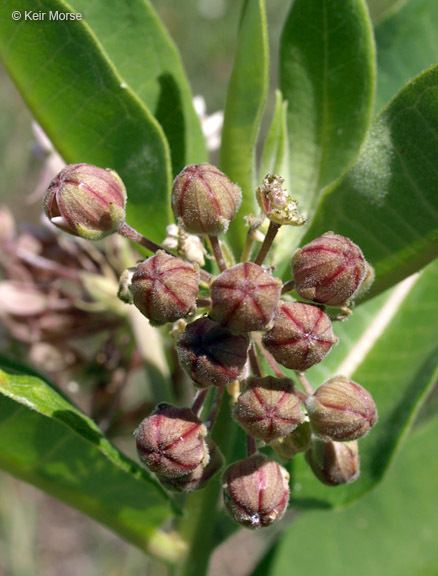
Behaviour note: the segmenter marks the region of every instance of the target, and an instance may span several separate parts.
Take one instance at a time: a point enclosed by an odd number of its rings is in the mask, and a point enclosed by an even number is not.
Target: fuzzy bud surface
[[[225,504],[232,518],[237,522],[249,528],[257,528],[269,526],[276,521],[280,520],[287,508],[289,497],[289,474],[285,469],[274,461],[261,454],[257,454],[233,464],[224,472],[224,498]]]
[[[151,323],[157,325],[175,321],[191,314],[196,310],[196,300],[199,290],[199,270],[193,265],[177,257],[171,256],[160,249],[156,254],[138,265],[132,277],[130,288],[134,304]]]
[[[178,220],[188,231],[200,234],[218,235],[227,231],[230,222],[235,216],[240,205],[242,195],[239,187],[231,182],[229,178],[216,167],[208,163],[204,163],[196,165],[188,165],[177,175],[174,181],[171,199],[173,213]]]
[[[341,441],[349,441],[357,439],[367,434],[377,421],[377,410],[371,394],[363,387],[345,377],[337,376],[328,380],[316,390],[313,396],[309,396],[306,402],[306,406],[313,430],[317,434],[323,438]]]
[[[349,239],[340,235],[328,232],[296,251],[292,258],[292,270],[297,292],[302,298],[331,306],[341,306],[352,297],[361,285],[367,275],[367,264],[360,248]]]
[[[335,486],[354,482],[360,476],[360,461],[358,445],[358,441],[344,442],[325,442],[317,439],[313,439],[312,446],[306,454],[306,459],[315,475],[322,483],[331,486]]]
[[[281,290],[281,281],[274,277],[260,266],[250,262],[237,264],[221,273],[213,282],[211,286],[212,314],[217,321],[231,329],[240,332],[247,332],[265,329],[272,320],[279,301]]]
[[[136,443],[139,456],[142,461],[151,471],[167,478],[177,478],[191,473],[200,465],[206,465],[208,461],[208,452],[204,438],[206,434],[206,428],[189,408],[181,408],[165,403],[158,405],[154,411],[149,417],[145,418],[136,431]]]
[[[271,446],[279,456],[285,460],[289,460],[294,456],[299,453],[307,450],[310,444],[311,438],[311,430],[309,421],[307,420],[298,425],[290,434],[285,437],[277,439],[270,444]]]
[[[338,339],[333,332],[330,318],[318,307],[298,302],[281,302],[275,315],[273,327],[263,337],[263,344],[280,364],[290,369],[304,371],[321,361],[329,352]]]
[[[66,166],[51,182],[44,197],[44,211],[50,222],[65,232],[90,240],[98,240],[115,232],[125,219],[126,192],[125,187],[121,179],[115,171],[101,168],[87,164],[75,164]]]
[[[181,365],[187,372],[195,383],[202,388],[212,385],[220,386],[228,384],[235,380],[240,378],[243,372],[247,358],[248,344],[246,337],[232,334],[229,330],[209,318],[203,317],[186,326],[177,346],[178,357]]]
[[[293,393],[292,381],[286,377],[281,379],[270,376],[264,377],[253,377],[247,378],[244,382],[244,387],[234,407],[233,416],[250,436],[269,442],[292,432],[304,419],[304,414],[300,407],[300,401]]]

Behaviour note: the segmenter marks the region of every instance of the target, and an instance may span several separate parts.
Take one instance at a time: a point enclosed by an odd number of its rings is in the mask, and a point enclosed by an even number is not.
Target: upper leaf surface
[[[237,252],[243,247],[245,232],[243,216],[254,212],[256,179],[255,164],[255,147],[268,87],[268,45],[265,8],[264,0],[252,0],[244,3],[239,32],[238,44],[227,94],[220,157],[220,166],[230,179],[242,188],[243,200],[236,219],[231,223],[229,235],[230,241]]]
[[[319,192],[343,172],[355,158],[365,135],[371,116],[374,95],[375,61],[373,36],[365,2],[361,0],[345,0],[340,7],[338,0],[295,0],[285,25],[281,41],[280,62],[281,87],[284,99],[289,102],[287,119],[290,143],[290,193],[299,203],[301,209],[310,221],[316,207]]]
[[[366,298],[376,295],[419,269],[438,255],[438,197],[436,193],[438,178],[438,67],[433,67],[408,84],[374,122],[358,160],[348,173],[325,191],[315,217],[303,240],[303,244],[330,230],[350,238],[361,247],[367,260],[373,265],[376,271],[376,279]]]
[[[144,550],[148,550],[149,541],[172,511],[169,499],[155,481],[135,463],[127,458],[108,442],[94,423],[44,382],[34,377],[8,374],[0,370],[0,467],[84,512],[104,524]]]
[[[85,162],[115,169],[123,179],[128,193],[128,222],[155,240],[162,240],[165,227],[171,217],[169,197],[171,178],[169,150],[163,131],[152,115],[119,75],[88,26],[84,21],[50,21],[49,11],[72,12],[72,8],[61,0],[17,0],[13,8],[24,13],[30,10],[47,14],[45,20],[27,21],[24,16],[18,23],[12,19],[10,6],[2,5],[0,15],[0,55],[33,113],[67,163]]]
[[[438,62],[438,36],[436,32],[438,24],[438,3],[434,0],[409,0],[397,11],[377,25],[375,29],[378,65],[377,90],[375,107],[378,112],[387,104],[406,83],[421,72]]]
[[[82,13],[84,20],[93,31],[122,78],[147,106],[160,123],[166,135],[171,151],[173,171],[175,176],[186,164],[206,161],[205,144],[199,120],[193,108],[191,91],[176,48],[150,4],[147,0],[132,0],[128,3],[117,0],[72,0],[71,5],[77,11]]]

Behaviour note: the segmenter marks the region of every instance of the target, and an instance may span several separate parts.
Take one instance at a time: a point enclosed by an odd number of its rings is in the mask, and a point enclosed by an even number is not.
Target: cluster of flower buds
[[[305,371],[323,360],[338,340],[333,331],[330,307],[346,308],[351,300],[364,292],[372,284],[374,273],[358,246],[348,238],[329,232],[297,250],[292,257],[293,279],[284,286],[263,263],[278,230],[282,224],[302,225],[306,219],[298,213],[297,203],[284,191],[282,177],[268,174],[255,194],[263,213],[252,221],[262,223],[266,215],[271,223],[255,261],[250,261],[251,248],[246,247],[240,263],[234,264],[231,256],[225,258],[218,235],[225,233],[241,202],[241,189],[213,165],[205,163],[185,167],[174,180],[171,203],[178,226],[166,241],[166,248],[179,251],[177,256],[156,246],[155,254],[124,273],[119,294],[123,301],[133,304],[154,326],[179,321],[179,336],[176,346],[179,363],[198,391],[192,409],[160,403],[136,430],[137,449],[141,460],[167,489],[181,493],[201,489],[225,462],[219,449],[207,434],[213,426],[216,400],[226,388],[234,390],[232,416],[247,434],[249,457],[229,465],[223,476],[224,500],[229,513],[239,523],[250,528],[267,526],[281,518],[287,508],[289,497],[289,473],[274,460],[275,453],[288,460],[302,451],[317,478],[331,486],[352,482],[359,474],[358,439],[364,436],[377,421],[377,411],[371,395],[360,385],[342,376],[331,378],[313,392],[307,383],[305,392],[298,390],[293,379],[283,372],[281,366],[296,373],[302,383]],[[46,211],[53,223],[72,233],[91,238],[123,230],[125,195],[123,184],[115,173],[84,165],[68,166],[52,183],[46,197]],[[204,258],[188,258],[187,240],[190,236],[199,253],[205,252],[204,241],[211,247],[220,272],[215,276],[199,268]],[[198,416],[210,390],[212,408],[204,424]],[[261,353],[275,375],[264,375],[259,362]],[[257,442],[270,447],[272,457],[257,452]],[[281,295],[294,289],[295,299]],[[255,237],[248,235],[250,247]],[[203,316],[198,312],[202,300]]]

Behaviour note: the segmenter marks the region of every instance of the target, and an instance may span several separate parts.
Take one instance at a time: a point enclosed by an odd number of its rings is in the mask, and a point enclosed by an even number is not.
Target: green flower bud
[[[209,461],[207,465],[200,464],[194,471],[187,475],[176,478],[166,478],[159,475],[159,479],[162,485],[171,491],[182,493],[187,493],[204,488],[208,482],[223,466],[225,461],[221,452],[215,443],[207,436],[206,443],[209,453]]]
[[[260,266],[250,262],[237,264],[221,273],[213,282],[211,286],[212,312],[214,319],[231,329],[240,332],[256,331],[265,329],[272,320],[279,301],[281,290],[281,281],[275,278]]]
[[[53,224],[65,232],[90,240],[98,240],[115,232],[123,222],[125,218],[126,192],[123,182],[116,172],[87,164],[74,164],[65,167],[51,182],[44,198],[44,210],[46,215]]]
[[[292,269],[297,293],[302,298],[331,306],[342,306],[354,295],[361,285],[367,275],[367,264],[359,247],[346,237],[329,232],[294,252],[292,259]]]
[[[235,216],[240,205],[241,199],[241,191],[239,187],[231,182],[228,177],[214,166],[207,163],[186,166],[174,180],[171,199],[173,212],[179,223],[189,231],[200,234],[218,235],[227,231],[230,222]]]
[[[377,423],[377,410],[371,394],[363,387],[345,377],[337,376],[328,380],[321,386],[306,401],[306,406],[313,431],[323,438],[341,441],[352,441],[365,435]]]
[[[271,446],[279,456],[285,460],[289,460],[297,454],[308,449],[311,438],[311,429],[309,421],[306,420],[298,425],[288,436],[278,439],[270,443]]]
[[[206,466],[209,456],[204,438],[206,434],[206,428],[193,412],[188,408],[181,408],[164,403],[160,403],[149,417],[145,418],[138,428],[135,433],[138,453],[141,460],[151,471],[167,478],[177,478],[191,473],[200,465]]]
[[[257,528],[269,526],[276,521],[280,520],[287,508],[289,497],[289,474],[285,469],[274,461],[261,454],[255,454],[249,458],[237,462],[228,467],[224,475],[224,502],[232,518],[238,523],[250,528]]]
[[[134,305],[150,320],[151,324],[160,325],[168,322],[172,322],[195,313],[196,308],[196,300],[199,290],[199,268],[177,257],[171,256],[160,249],[156,254],[138,265],[132,277],[130,288]]]
[[[271,376],[263,377],[251,377],[246,379],[243,383],[244,387],[234,407],[233,416],[251,437],[270,442],[277,438],[288,435],[304,420],[304,414],[300,406],[300,401],[293,393],[293,382],[287,378],[280,379]]]
[[[228,384],[241,377],[247,360],[248,342],[246,337],[232,334],[228,329],[208,318],[203,317],[187,326],[178,343],[177,348],[178,357],[181,365],[199,387],[206,387],[211,385],[222,386]]]
[[[311,448],[306,453],[306,459],[315,475],[322,483],[331,486],[335,486],[354,482],[360,476],[360,461],[358,443],[357,441],[345,442],[322,441],[317,439],[313,439]]]
[[[328,353],[338,340],[333,333],[330,319],[322,310],[315,306],[297,302],[281,302],[275,314],[273,328],[263,336],[263,344],[280,364],[290,369],[304,371],[321,361]]]

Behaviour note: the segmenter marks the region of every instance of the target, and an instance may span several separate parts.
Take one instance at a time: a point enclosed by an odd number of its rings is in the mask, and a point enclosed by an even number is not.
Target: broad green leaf
[[[377,25],[375,29],[378,65],[377,87],[375,108],[378,112],[387,104],[406,83],[421,72],[433,65],[438,63],[438,36],[436,32],[438,21],[438,3],[434,0],[409,0],[397,11]]]
[[[310,221],[313,216],[321,190],[340,176],[358,154],[371,117],[374,96],[375,58],[373,36],[365,0],[345,0],[340,7],[338,0],[295,0],[285,25],[281,40],[280,61],[281,88],[284,99],[288,101],[288,126],[290,145],[290,193],[299,203],[301,209]]]
[[[145,104],[158,120],[166,135],[170,147],[174,176],[187,164],[204,162],[206,158],[205,142],[198,117],[193,108],[191,91],[177,50],[148,0],[131,0],[127,3],[116,0],[71,0],[72,7],[83,15],[84,20],[91,28],[121,77]]]
[[[163,522],[173,513],[171,502],[159,485],[141,468],[122,454],[108,442],[94,423],[43,381],[34,377],[9,374],[0,370],[0,467],[10,473],[78,509],[104,524],[129,541],[149,553],[160,553],[159,546],[166,546],[166,536],[158,530]]]
[[[251,0],[244,3],[239,32],[238,43],[226,100],[220,157],[220,166],[230,179],[242,188],[243,200],[236,219],[231,223],[228,238],[236,252],[242,249],[246,233],[243,216],[254,212],[256,179],[255,162],[255,147],[262,114],[266,99],[268,84],[268,43],[264,0]]]
[[[271,124],[264,146],[260,165],[259,178],[260,182],[268,173],[281,175],[285,180],[284,185],[287,191],[289,186],[288,177],[289,147],[289,143],[286,120],[287,118],[287,109],[288,103],[283,100],[281,92],[277,90],[274,113]]]
[[[438,255],[438,196],[436,192],[438,181],[438,67],[433,67],[407,85],[378,117],[371,128],[358,160],[348,173],[325,190],[315,217],[303,240],[303,244],[329,230],[347,236],[360,246],[366,258],[375,267],[376,279],[366,298],[372,297],[418,270]]]
[[[154,240],[162,240],[165,228],[170,218],[169,194],[171,179],[169,150],[163,131],[148,109],[124,82],[84,21],[50,21],[49,12],[72,12],[72,8],[61,0],[16,0],[12,9],[22,12],[23,18],[15,22],[11,16],[11,6],[3,3],[0,8],[0,55],[29,107],[67,163],[85,162],[115,169],[124,180],[128,193],[128,222]],[[46,13],[45,20],[25,21],[25,11]]]
[[[437,575],[438,555],[436,537],[438,530],[438,519],[436,503],[436,480],[438,473],[438,461],[435,456],[438,450],[438,419],[434,418],[417,429],[409,438],[384,483],[373,493],[348,509],[333,513],[326,511],[311,512],[297,517],[272,553],[271,561],[266,563],[269,569],[254,572],[266,576],[282,576],[291,573],[291,566],[294,574],[323,574],[327,576],[390,576],[433,576]]]
[[[438,281],[438,261],[431,264],[419,275],[410,278],[398,286],[389,296],[382,295],[360,307],[347,322],[335,325],[334,330],[340,341],[340,345],[332,351],[320,366],[310,369],[307,374],[315,388],[327,378],[338,374],[350,377],[370,391],[378,408],[379,420],[374,429],[364,438],[359,441],[362,469],[360,478],[351,485],[333,488],[324,486],[316,480],[301,455],[292,462],[292,476],[296,491],[293,497],[297,506],[340,506],[362,496],[380,482],[427,394],[433,385],[438,374],[438,343],[437,339],[438,307],[436,288]]]

